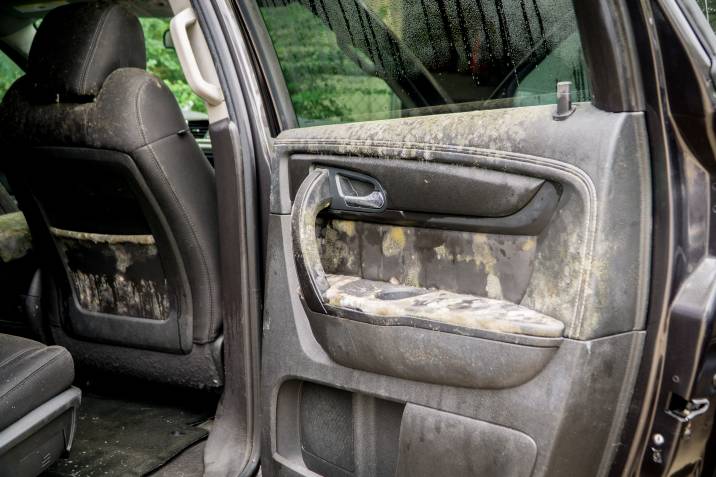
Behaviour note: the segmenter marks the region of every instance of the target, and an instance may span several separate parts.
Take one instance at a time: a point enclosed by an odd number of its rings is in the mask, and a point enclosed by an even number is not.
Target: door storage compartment
[[[374,316],[354,313],[348,318],[314,312],[305,307],[313,333],[319,343],[333,360],[344,366],[396,377],[437,384],[484,389],[503,389],[517,386],[530,380],[542,371],[556,353],[561,342],[561,338],[522,337],[505,333],[492,333],[503,341],[459,334],[460,329],[456,328],[448,332],[426,326],[436,322],[426,321],[422,328],[406,322],[401,324],[399,320],[386,319],[384,324],[377,324]],[[514,342],[504,341],[511,338]]]
[[[534,440],[523,432],[483,421],[410,403],[394,402],[306,381],[291,380],[284,383],[278,392],[275,417],[276,439],[275,457],[299,475],[315,473],[326,476],[347,477],[360,476],[393,477],[452,476],[472,475],[484,477],[500,476],[525,477],[531,475],[537,455],[537,446]]]
[[[328,219],[319,216],[334,200],[342,172],[317,167],[305,180],[297,194],[291,213],[294,253],[304,306],[315,338],[333,360],[344,366],[396,377],[437,384],[486,389],[502,389],[518,386],[535,377],[550,361],[561,343],[565,323],[524,304],[531,282],[539,244],[537,236],[461,231]],[[384,195],[382,186],[373,184],[371,194]]]
[[[288,381],[282,385],[278,395],[276,418],[277,434],[276,451],[287,466],[294,468],[301,475],[308,474],[307,470],[323,475],[343,477],[360,476],[394,477],[398,455],[398,441],[404,404],[389,401],[304,381]]]
[[[485,422],[412,404],[406,404],[402,418],[399,445],[399,456],[396,477],[456,476],[469,475],[484,477],[500,477],[504,476],[525,477],[531,475],[536,457],[537,449],[534,440],[522,432]]]

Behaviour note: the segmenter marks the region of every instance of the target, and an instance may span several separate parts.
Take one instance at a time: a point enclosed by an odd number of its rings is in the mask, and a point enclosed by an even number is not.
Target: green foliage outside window
[[[279,59],[299,124],[303,126],[326,123],[333,123],[393,117],[397,99],[389,86],[381,78],[369,76],[338,47],[335,34],[318,18],[297,2],[286,6],[263,8],[262,13]]]
[[[556,82],[572,80],[575,101],[590,101],[591,92],[571,0],[464,2],[457,0],[322,0],[257,0],[282,71],[299,126],[381,119],[464,110],[485,109],[555,103]]]
[[[0,97],[1,99],[16,79],[23,75],[23,71],[8,57],[4,53],[0,52]]]

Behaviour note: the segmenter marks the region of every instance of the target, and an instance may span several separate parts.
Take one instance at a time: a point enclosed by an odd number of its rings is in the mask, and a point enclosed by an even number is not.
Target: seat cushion
[[[46,346],[41,343],[27,339],[8,335],[0,334],[0,430],[4,429],[31,411],[70,387],[74,378],[74,368],[71,356],[66,349],[58,346]]]

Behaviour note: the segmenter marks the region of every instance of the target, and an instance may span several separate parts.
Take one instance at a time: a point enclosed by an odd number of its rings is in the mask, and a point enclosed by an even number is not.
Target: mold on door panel
[[[340,275],[328,275],[328,280],[331,286],[326,293],[329,305],[338,309],[351,310],[369,315],[379,324],[386,325],[390,324],[420,326],[413,320],[426,320],[431,326],[439,323],[460,329],[477,330],[551,338],[561,337],[564,327],[563,323],[533,310],[505,301],[439,290],[432,290],[394,285],[387,283]],[[411,324],[399,318],[413,319]],[[461,333],[460,331],[440,329],[444,331]]]
[[[330,219],[319,219],[317,230],[322,263],[326,273],[346,275],[416,287],[431,288],[520,303],[531,278],[536,251],[536,237],[530,236],[491,234],[377,224],[365,222]]]

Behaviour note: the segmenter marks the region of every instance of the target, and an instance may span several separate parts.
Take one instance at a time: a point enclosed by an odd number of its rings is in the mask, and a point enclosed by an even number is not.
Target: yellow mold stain
[[[385,256],[395,256],[401,253],[404,248],[406,241],[405,234],[402,228],[398,227],[392,227],[388,233],[383,237],[382,246],[382,251]]]
[[[451,260],[452,256],[449,251],[445,245],[445,243],[437,247],[433,247],[436,254],[436,258],[439,260]]]
[[[522,246],[522,251],[527,252],[532,251],[536,246],[536,239],[533,237],[529,237]]]
[[[500,278],[496,275],[495,267],[497,260],[493,252],[487,235],[483,234],[478,234],[474,236],[472,245],[475,262],[477,266],[483,265],[487,276],[486,291],[488,298],[499,299],[503,299],[503,293]]]
[[[353,237],[356,232],[356,224],[354,221],[350,221],[336,220],[332,224],[335,229],[339,232],[343,233],[349,237]]]
[[[476,265],[484,264],[485,270],[489,273],[494,273],[494,267],[497,261],[491,249],[487,235],[483,234],[476,234],[473,239],[472,248]]]

